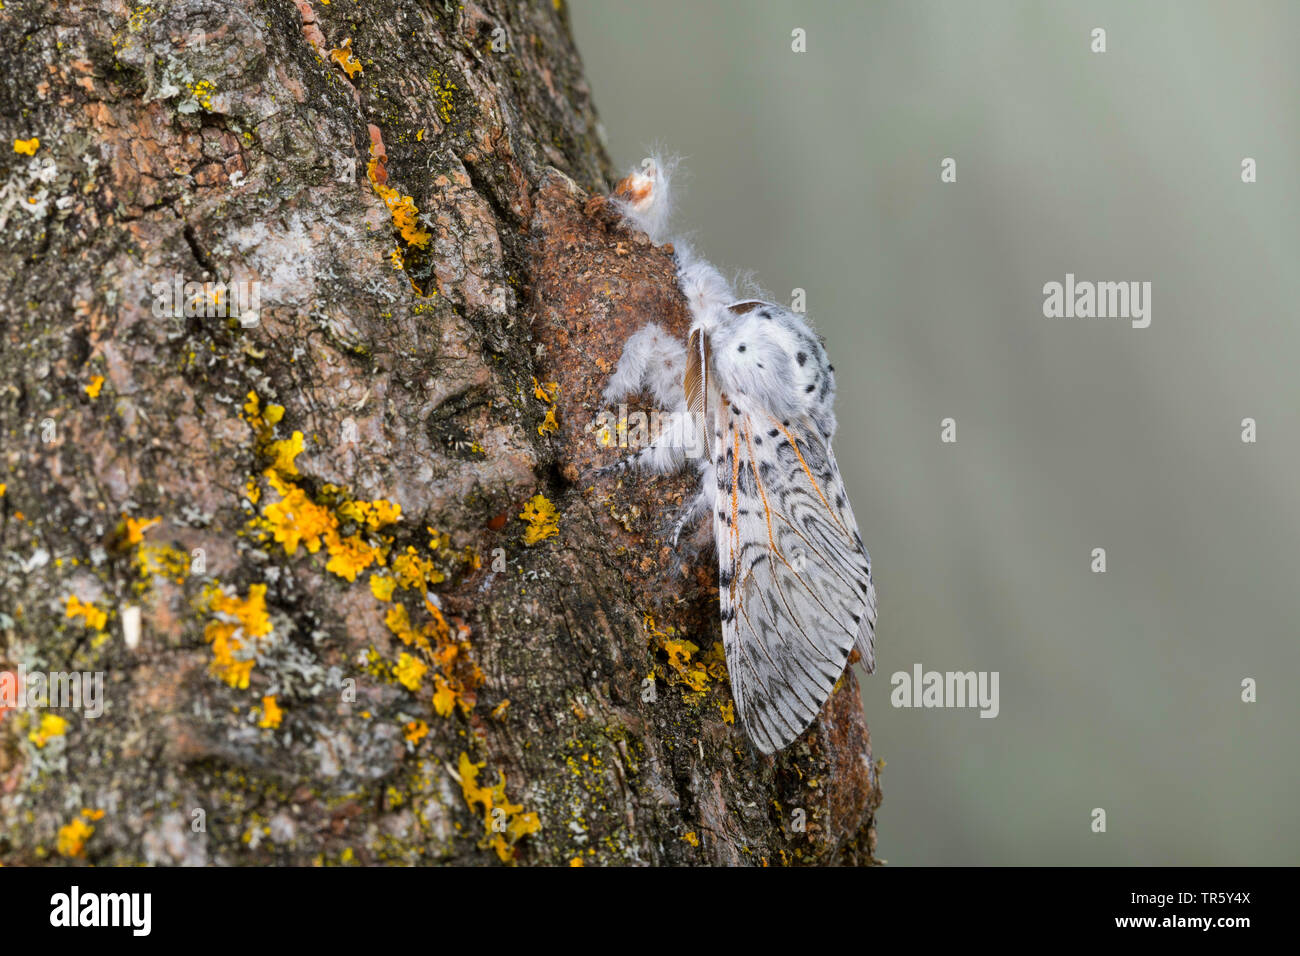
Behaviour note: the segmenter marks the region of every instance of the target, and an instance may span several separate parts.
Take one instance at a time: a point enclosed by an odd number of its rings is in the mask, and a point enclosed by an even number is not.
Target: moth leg
[[[691,523],[698,521],[701,516],[711,509],[711,497],[702,491],[695,496],[681,508],[673,525],[669,538],[671,545],[675,550],[678,548],[682,533]]]
[[[676,407],[684,402],[682,379],[685,369],[685,349],[682,343],[668,334],[660,325],[651,323],[638,330],[626,341],[617,366],[603,393],[603,399],[608,404],[612,404],[627,396],[636,394],[648,387],[656,401],[666,407]]]
[[[687,462],[698,460],[703,456],[703,440],[695,419],[686,411],[679,409],[660,417],[662,425],[658,435],[645,447],[611,464],[597,470],[596,476],[620,474],[633,470],[647,471],[653,473],[668,473],[680,470]]]

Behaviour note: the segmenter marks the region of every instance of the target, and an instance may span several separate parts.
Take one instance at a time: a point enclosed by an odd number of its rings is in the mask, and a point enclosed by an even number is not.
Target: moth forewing
[[[770,417],[736,413],[735,406],[719,409],[718,418],[727,414],[725,464],[719,470],[718,497],[714,520],[720,567],[720,597],[724,641],[734,696],[747,731],[765,753],[789,744],[812,722],[844,670],[851,649],[874,624],[874,599],[867,560],[833,458],[808,420],[774,423]]]

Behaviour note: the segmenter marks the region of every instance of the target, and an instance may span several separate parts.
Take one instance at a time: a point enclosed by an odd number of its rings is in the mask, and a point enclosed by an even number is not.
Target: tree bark
[[[707,547],[674,556],[661,533],[694,481],[688,476],[593,481],[584,477],[619,454],[620,431],[593,427],[601,390],[627,336],[649,320],[684,334],[689,318],[675,284],[671,251],[622,226],[601,200],[611,173],[563,4],[392,0],[181,0],[144,6],[5,0],[0,16],[7,81],[0,89],[0,285],[5,299],[0,354],[0,672],[103,674],[104,713],[11,701],[0,714],[0,861],[193,864],[358,863],[691,864],[872,863],[880,792],[854,674],[848,673],[812,730],[773,759],[758,754],[736,724],[720,650],[715,560]],[[173,314],[176,282],[231,283],[208,314]],[[238,317],[220,311],[238,287],[259,293]]]

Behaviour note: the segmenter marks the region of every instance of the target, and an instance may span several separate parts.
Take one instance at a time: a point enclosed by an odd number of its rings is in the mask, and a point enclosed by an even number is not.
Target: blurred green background
[[[612,157],[630,167],[656,142],[683,154],[688,175],[677,222],[723,270],[750,269],[779,302],[800,286],[839,373],[837,454],[874,563],[880,602],[877,674],[863,685],[876,756],[886,759],[879,853],[892,864],[1295,864],[1297,857],[1300,581],[1300,328],[1296,316],[1300,5],[1294,3],[722,2],[577,0],[570,11]],[[890,675],[919,662],[928,669],[1000,671],[1001,715],[890,707]],[[1042,286],[1070,272],[1080,279],[1152,281],[1152,327],[1139,331],[1120,319],[1045,319]],[[1258,419],[1259,443],[1241,443],[1241,419]],[[940,419],[956,418],[958,443],[940,443]],[[1092,548],[1107,549],[1108,573],[1090,573]],[[1106,28],[1108,53],[1091,53],[1091,28]],[[957,160],[957,183],[939,182],[942,158]],[[1258,161],[1258,183],[1241,183],[1242,158]],[[1258,680],[1258,703],[1241,702],[1242,678]],[[1106,808],[1107,833],[1091,833],[1091,808]],[[793,28],[807,30],[807,53],[790,52]]]

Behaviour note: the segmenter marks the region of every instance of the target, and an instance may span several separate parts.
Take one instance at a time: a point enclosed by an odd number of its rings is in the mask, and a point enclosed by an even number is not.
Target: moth
[[[811,724],[840,677],[855,646],[868,673],[874,672],[876,599],[870,563],[831,446],[836,427],[834,371],[821,340],[798,313],[759,298],[739,298],[721,273],[682,242],[674,242],[678,283],[693,317],[685,344],[652,323],[630,336],[603,396],[608,405],[645,390],[673,414],[655,440],[628,457],[599,471],[603,475],[636,469],[662,473],[693,466],[700,473],[700,490],[679,515],[670,537],[675,548],[683,528],[710,513],[718,562],[721,628],[732,691],[743,728],[760,751],[770,754],[790,744]],[[651,157],[617,184],[610,201],[628,222],[661,243],[668,220],[672,165]]]

